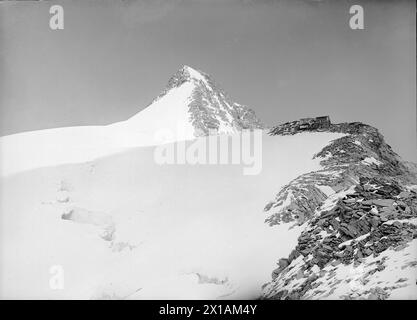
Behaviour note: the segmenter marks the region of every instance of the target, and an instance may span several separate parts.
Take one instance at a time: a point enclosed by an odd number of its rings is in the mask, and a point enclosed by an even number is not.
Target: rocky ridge
[[[272,280],[263,287],[263,299],[370,299],[417,298],[417,179],[409,164],[403,162],[385,141],[376,128],[360,123],[332,124],[320,118],[318,122],[314,119],[307,121],[311,124],[303,127],[299,131],[300,122],[292,122],[273,128],[269,134],[295,134],[301,131],[326,131],[344,133],[344,136],[333,141],[313,157],[320,159],[321,170],[301,175],[282,188],[274,200],[267,204],[265,211],[269,214],[266,220],[271,226],[284,223],[304,226],[297,245],[288,257],[283,257],[278,261],[278,266],[272,273]]]

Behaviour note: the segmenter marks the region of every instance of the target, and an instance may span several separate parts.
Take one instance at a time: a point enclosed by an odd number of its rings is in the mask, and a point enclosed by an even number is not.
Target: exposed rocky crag
[[[295,134],[301,131],[325,131],[345,133],[346,135],[333,141],[313,157],[320,159],[322,169],[299,176],[281,189],[274,200],[264,208],[268,215],[266,220],[271,226],[284,223],[305,226],[297,245],[288,257],[283,257],[278,261],[278,266],[272,273],[272,281],[264,286],[262,299],[374,299],[417,298],[417,178],[412,164],[403,162],[385,141],[376,128],[360,123],[332,124],[323,117],[300,122],[305,126],[296,121],[273,128],[269,134]]]

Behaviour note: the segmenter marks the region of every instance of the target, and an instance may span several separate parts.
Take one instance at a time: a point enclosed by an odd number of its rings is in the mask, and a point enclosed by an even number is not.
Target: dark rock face
[[[394,271],[387,271],[389,266],[394,265],[403,258],[401,267],[417,275],[417,257],[409,254],[410,246],[417,244],[417,193],[412,185],[417,183],[416,175],[401,160],[384,141],[382,135],[374,128],[360,123],[342,124],[325,124],[328,131],[348,134],[333,141],[314,156],[321,159],[322,170],[302,175],[283,187],[274,200],[266,206],[265,211],[271,212],[266,220],[271,225],[286,223],[305,225],[305,229],[298,239],[298,244],[286,259],[285,265],[279,262],[279,268],[273,271],[272,281],[264,287],[263,299],[314,299],[330,297],[347,299],[358,298],[381,299],[389,298],[392,292],[410,285],[415,279],[402,278]],[[381,271],[390,272],[390,277],[400,277],[382,288],[373,284]],[[354,270],[362,268],[359,285],[353,286],[357,279],[351,274],[340,276],[346,268]],[[273,129],[270,134],[294,134],[306,128],[289,133],[278,126],[279,130]],[[393,260],[394,253],[404,253],[401,259]],[[321,131],[324,127],[310,127],[309,131]],[[417,297],[417,286],[414,290]],[[326,194],[321,190],[327,190]]]

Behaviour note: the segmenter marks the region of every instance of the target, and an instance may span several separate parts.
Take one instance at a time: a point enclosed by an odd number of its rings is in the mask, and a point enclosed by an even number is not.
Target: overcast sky
[[[45,128],[80,125],[105,124],[126,119],[146,107],[153,98],[160,93],[170,76],[184,64],[209,73],[224,90],[237,102],[250,106],[264,122],[270,125],[309,116],[329,115],[334,122],[361,121],[377,127],[396,151],[407,160],[417,161],[416,135],[415,28],[415,1],[357,1],[315,0],[261,1],[119,0],[71,1],[35,1],[0,2],[0,135]],[[365,30],[351,30],[349,26],[349,7],[353,4],[361,4],[365,11]],[[49,6],[60,3],[64,8],[64,30],[52,31],[49,27]]]

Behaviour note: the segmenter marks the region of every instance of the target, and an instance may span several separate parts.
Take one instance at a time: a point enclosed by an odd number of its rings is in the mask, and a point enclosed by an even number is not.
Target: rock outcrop
[[[321,169],[298,177],[282,188],[275,198],[264,208],[268,215],[266,222],[272,225],[286,223],[306,227],[298,239],[298,244],[288,257],[282,257],[278,262],[278,266],[272,273],[272,281],[264,286],[262,299],[368,299],[417,298],[417,179],[415,173],[409,168],[413,165],[403,162],[385,141],[376,128],[360,123],[332,124],[328,121],[321,121],[327,117],[320,117],[319,121],[310,121],[310,127],[299,127],[300,122],[294,122],[273,128],[270,134],[295,134],[301,131],[325,131],[345,133],[346,135],[333,141],[313,157],[320,159]]]

